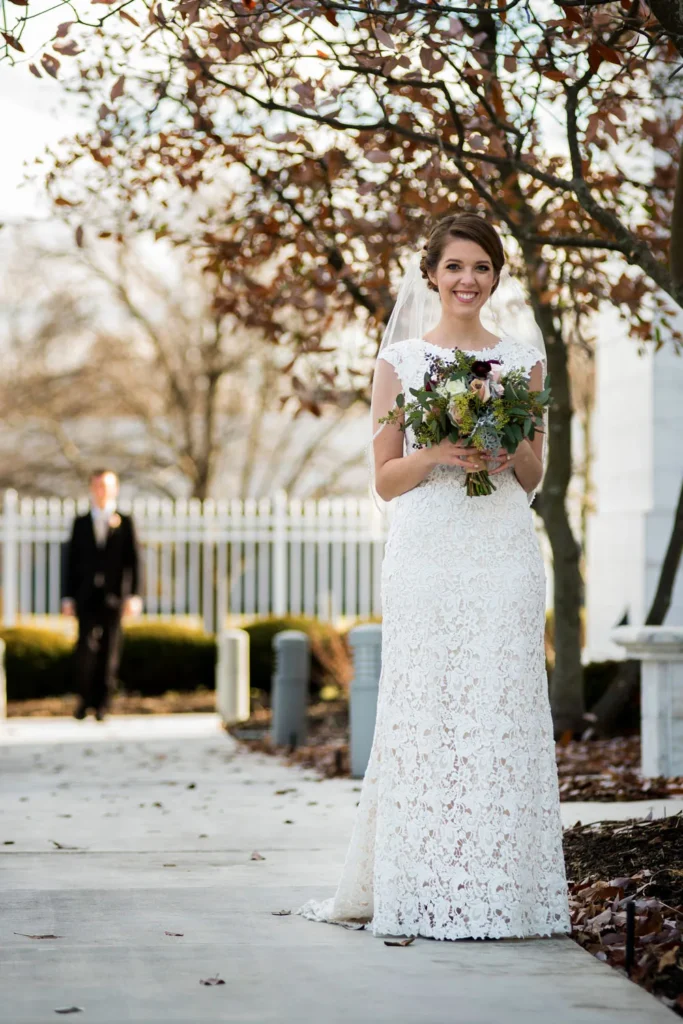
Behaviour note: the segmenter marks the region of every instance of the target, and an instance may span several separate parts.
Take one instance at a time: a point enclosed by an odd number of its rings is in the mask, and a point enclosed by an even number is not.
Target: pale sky
[[[71,19],[67,7],[41,15],[31,24],[22,37],[22,44],[26,51],[25,60],[13,67],[4,62],[0,66],[0,128],[2,132],[3,150],[0,166],[0,222],[12,222],[48,216],[47,204],[43,202],[39,183],[20,187],[25,175],[24,163],[31,164],[49,146],[85,127],[86,121],[79,116],[76,100],[66,94],[59,82],[45,75],[40,81],[29,72],[27,63],[32,62],[39,66],[40,58],[45,49],[45,43],[59,23]],[[49,0],[41,0],[30,8],[36,11],[41,1],[46,7],[51,6]],[[62,59],[63,67],[68,68],[69,57]]]

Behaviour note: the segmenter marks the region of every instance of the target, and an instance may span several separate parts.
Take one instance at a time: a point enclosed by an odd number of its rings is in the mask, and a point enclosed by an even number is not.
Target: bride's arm
[[[527,493],[533,492],[540,482],[543,474],[543,434],[536,430],[533,441],[523,440],[519,445],[514,455],[513,466],[517,479]],[[531,370],[529,386],[530,390],[539,391],[543,389],[543,365],[539,361]]]
[[[471,450],[459,448],[447,440],[436,446],[417,450],[407,455],[403,454],[403,433],[397,423],[381,425],[378,420],[394,408],[397,395],[403,391],[400,380],[393,367],[383,359],[378,359],[373,384],[372,406],[373,442],[375,470],[375,485],[378,495],[386,502],[410,490],[422,482],[435,466],[442,463],[460,466],[467,469],[472,467],[463,456],[463,452]]]

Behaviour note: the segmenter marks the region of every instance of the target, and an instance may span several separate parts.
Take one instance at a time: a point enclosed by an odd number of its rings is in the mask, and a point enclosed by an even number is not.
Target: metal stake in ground
[[[631,976],[634,961],[635,947],[635,902],[632,900],[626,904],[626,940],[625,963],[625,969],[628,977]]]

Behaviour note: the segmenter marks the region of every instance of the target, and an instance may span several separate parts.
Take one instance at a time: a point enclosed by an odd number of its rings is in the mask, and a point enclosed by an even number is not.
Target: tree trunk
[[[581,661],[581,636],[580,613],[583,597],[583,583],[580,570],[580,549],[571,529],[566,506],[566,497],[572,473],[571,434],[573,412],[571,399],[567,349],[562,334],[562,326],[551,307],[540,300],[540,290],[536,284],[537,273],[542,265],[537,253],[525,253],[529,275],[530,295],[536,318],[546,342],[548,369],[551,378],[552,400],[549,417],[548,460],[539,509],[552,549],[554,577],[554,609],[555,665],[552,675],[550,694],[555,734],[582,731],[584,723],[583,671]]]

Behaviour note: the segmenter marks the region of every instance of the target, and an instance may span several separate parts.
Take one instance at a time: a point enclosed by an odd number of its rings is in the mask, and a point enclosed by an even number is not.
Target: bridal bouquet
[[[435,355],[430,355],[422,389],[409,389],[414,400],[407,402],[404,394],[397,395],[396,406],[380,422],[397,422],[403,412],[404,420],[400,428],[412,427],[418,447],[431,447],[448,438],[453,442],[461,441],[485,454],[494,455],[502,448],[513,455],[523,438],[534,439],[535,431],[543,429],[543,413],[550,401],[550,379],[547,375],[541,392],[529,390],[529,373],[523,369],[502,372],[500,360],[476,360],[463,351],[455,349],[455,359],[446,361]],[[466,474],[467,495],[472,496],[489,495],[496,489],[487,469]]]

